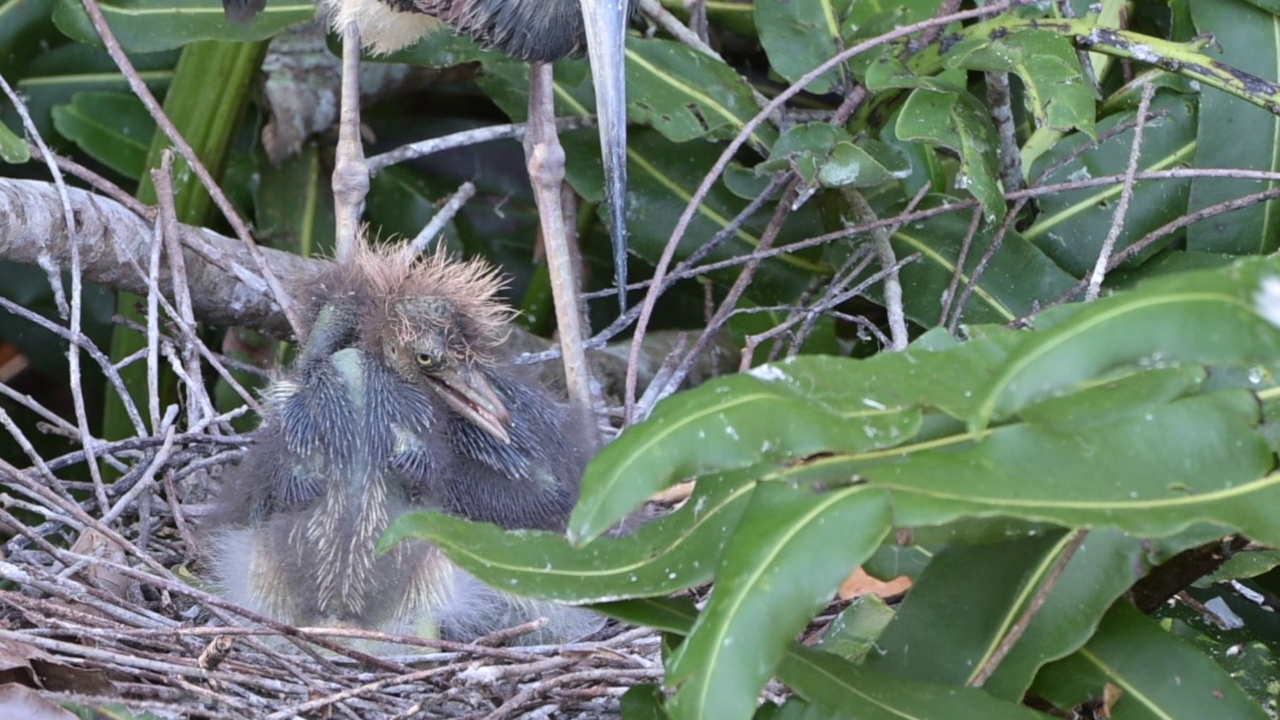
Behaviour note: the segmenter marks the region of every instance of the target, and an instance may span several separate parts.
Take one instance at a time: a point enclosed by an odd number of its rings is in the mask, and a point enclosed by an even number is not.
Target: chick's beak
[[[445,401],[457,412],[505,444],[510,444],[510,437],[506,429],[511,420],[509,412],[489,382],[478,372],[464,366],[442,370],[429,376],[440,386]]]

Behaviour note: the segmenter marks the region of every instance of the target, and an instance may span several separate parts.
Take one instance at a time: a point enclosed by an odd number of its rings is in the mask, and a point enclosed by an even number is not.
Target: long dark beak
[[[510,444],[510,437],[506,429],[511,421],[509,412],[489,382],[478,372],[464,366],[434,372],[427,376],[440,386],[444,400],[458,413],[505,444]]]
[[[627,275],[626,196],[627,187],[626,140],[626,102],[624,46],[628,9],[627,0],[581,0],[586,32],[588,55],[592,71],[602,152],[607,206],[609,210],[615,273],[621,310],[625,312]]]

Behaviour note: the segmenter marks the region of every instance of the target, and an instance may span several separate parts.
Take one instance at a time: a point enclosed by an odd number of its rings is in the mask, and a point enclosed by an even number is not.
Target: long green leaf
[[[310,21],[315,17],[315,4],[311,2],[272,2],[248,25],[235,25],[228,22],[220,0],[119,0],[101,3],[101,9],[121,46],[129,52],[152,52],[177,48],[193,42],[209,40],[243,42],[264,41],[287,27]],[[81,3],[76,0],[61,0],[54,13],[54,20],[62,32],[79,42],[97,45],[101,42]]]
[[[918,347],[861,361],[822,356],[801,356],[788,363],[759,367],[750,374],[721,378],[661,402],[649,420],[631,427],[601,451],[588,467],[581,499],[569,523],[570,538],[581,543],[599,535],[656,492],[681,479],[699,474],[767,463],[785,462],[841,447],[859,447],[866,451],[893,447],[914,437],[921,421],[920,408],[937,409],[955,418],[967,417],[975,407],[975,388],[1001,365],[1010,349],[1023,339],[1018,334],[1005,332],[936,353]]]
[[[1113,720],[1201,720],[1205,718],[1230,718],[1234,720],[1262,720],[1268,717],[1215,662],[1192,645],[1171,635],[1126,602],[1121,602],[1107,614],[1093,639],[1082,649],[1070,657],[1046,667],[1037,680],[1033,690],[1064,708],[1070,708],[1086,698],[1102,698],[1105,685],[1110,684],[1122,691],[1110,710]]]
[[[758,695],[791,642],[816,611],[829,600],[836,586],[857,564],[870,555],[889,531],[889,508],[886,495],[857,485],[820,493],[780,484],[768,484],[758,487],[721,560],[711,598],[688,637],[668,662],[667,682],[680,688],[667,707],[676,720],[714,717],[726,720],[751,717]],[[819,562],[813,561],[831,548],[840,548]]]
[[[1045,537],[1025,538],[995,545],[955,546],[938,553],[912,588],[887,629],[877,638],[877,651],[868,656],[864,667],[897,676],[964,686],[986,665],[1054,568],[1071,536],[1057,531]],[[1089,534],[1019,640],[983,687],[995,696],[1019,702],[1041,666],[1077,650],[1089,639],[1108,607],[1136,580],[1147,550],[1142,540],[1118,533],[1101,531]],[[962,605],[956,604],[956,597],[966,598]]]
[[[743,472],[702,478],[693,496],[679,511],[644,526],[629,536],[599,539],[586,548],[574,548],[559,534],[531,531],[508,533],[490,524],[470,522],[439,513],[410,513],[394,520],[379,544],[383,550],[406,538],[422,538],[440,546],[453,561],[481,579],[515,593],[544,599],[580,603],[669,594],[710,580],[719,554],[752,495],[755,472]]]
[[[1280,521],[1268,509],[1280,500],[1280,476],[1268,475],[1274,464],[1268,442],[1258,426],[1260,412],[1255,397],[1245,390],[1230,390],[1187,398],[1105,425],[1064,433],[1036,425],[1011,425],[989,430],[976,439],[965,433],[886,451],[820,458],[776,474],[779,480],[822,482],[857,476],[892,493],[896,526],[939,525],[967,517],[1002,516],[1079,527],[1111,527],[1140,537],[1162,537],[1201,521],[1238,529],[1263,542],[1280,542]]]
[[[906,679],[861,667],[829,653],[813,650],[793,641],[786,650],[777,670],[779,679],[808,701],[832,711],[856,711],[858,720],[903,720],[909,718],[936,720],[1032,720],[1045,717],[1017,704],[999,700],[980,690]],[[669,633],[688,634],[696,619],[697,611],[690,599],[647,598],[593,606],[599,611],[628,622],[648,625]]]
[[[1280,355],[1280,331],[1255,313],[1253,295],[1258,291],[1261,266],[1253,265],[1234,272],[1203,272],[1157,280],[1138,290],[1102,300],[1024,343],[987,385],[970,426],[977,433],[992,420],[1006,419],[1031,402],[1096,378],[1126,365],[1158,366],[1171,363],[1266,362]]]

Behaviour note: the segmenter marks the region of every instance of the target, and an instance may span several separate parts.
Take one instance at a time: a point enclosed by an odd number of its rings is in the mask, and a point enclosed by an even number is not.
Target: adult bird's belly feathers
[[[505,527],[562,530],[577,497],[581,474],[593,447],[590,421],[498,359],[510,314],[495,298],[502,282],[482,264],[454,262],[439,254],[417,262],[406,250],[375,251],[361,245],[352,260],[327,272],[309,286],[314,324],[293,368],[266,391],[262,426],[241,465],[228,474],[206,554],[217,584],[227,598],[250,609],[294,625],[337,625],[463,640],[544,615],[551,623],[534,641],[566,640],[596,628],[600,620],[586,611],[521,600],[488,587],[451,564],[438,549],[422,541],[403,542],[381,557],[373,553],[378,539],[394,517],[412,510],[433,509]]]

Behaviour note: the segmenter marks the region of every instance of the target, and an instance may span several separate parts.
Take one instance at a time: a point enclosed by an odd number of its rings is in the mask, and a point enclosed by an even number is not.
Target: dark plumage
[[[498,358],[510,313],[495,300],[502,281],[483,264],[454,262],[439,254],[418,262],[406,250],[380,251],[361,248],[350,262],[331,269],[309,286],[314,323],[292,370],[267,390],[263,424],[242,464],[229,475],[208,555],[218,584],[227,597],[250,608],[295,625],[342,625],[463,639],[543,615],[553,622],[538,640],[565,639],[595,626],[596,620],[586,612],[519,600],[484,586],[449,563],[437,549],[421,541],[403,543],[381,558],[373,555],[377,539],[395,516],[416,509],[434,509],[508,528],[562,529],[576,500],[581,474],[591,451],[590,423]]]

